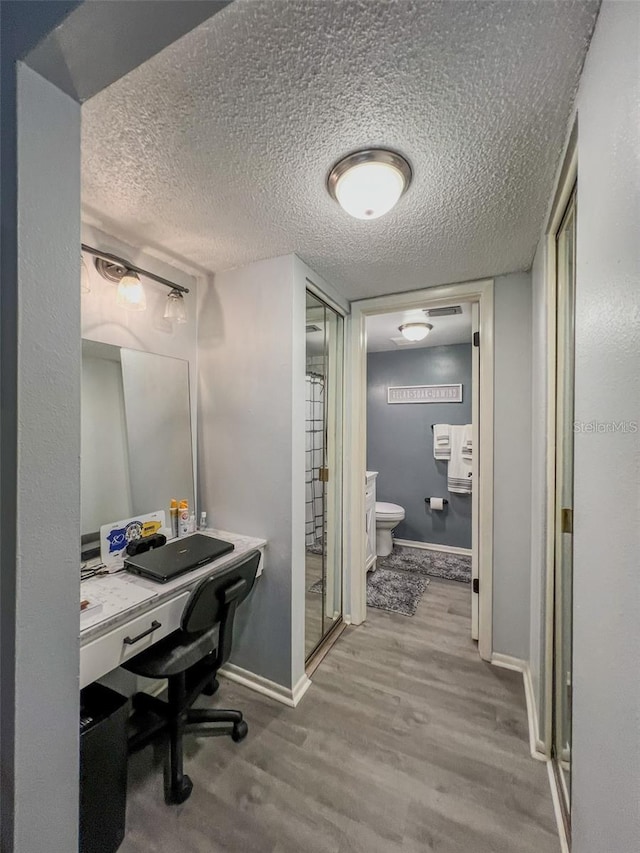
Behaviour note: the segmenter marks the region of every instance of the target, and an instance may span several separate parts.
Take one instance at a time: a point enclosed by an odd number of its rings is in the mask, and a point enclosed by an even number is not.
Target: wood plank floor
[[[238,745],[225,738],[189,738],[186,764],[195,788],[189,801],[180,807],[165,807],[162,791],[162,768],[149,748],[131,759],[127,835],[120,853],[400,853],[559,853],[559,848],[545,766],[529,758],[524,694],[521,675],[480,662],[469,634],[469,586],[432,580],[413,618],[370,609],[366,625],[347,629],[314,675],[312,686],[297,709],[290,709],[223,679],[218,695],[198,703],[243,709],[251,729],[247,740]]]

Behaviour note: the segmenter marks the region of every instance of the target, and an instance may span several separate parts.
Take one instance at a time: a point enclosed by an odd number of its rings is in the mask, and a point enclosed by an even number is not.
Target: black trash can
[[[80,732],[80,797],[79,820],[79,853],[115,853],[123,840],[125,831],[127,781],[127,734],[128,700],[115,691],[96,683],[88,686],[81,691]]]

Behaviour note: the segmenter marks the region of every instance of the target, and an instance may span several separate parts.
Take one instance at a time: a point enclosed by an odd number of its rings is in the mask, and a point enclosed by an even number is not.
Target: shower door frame
[[[345,459],[351,460],[348,488],[345,504],[350,511],[349,549],[345,565],[351,567],[347,578],[348,594],[343,604],[344,617],[350,624],[360,624],[366,619],[365,518],[364,502],[366,466],[366,319],[371,316],[410,310],[443,307],[460,302],[477,304],[479,313],[480,349],[479,381],[473,383],[472,393],[478,395],[479,427],[478,456],[477,503],[477,535],[473,537],[472,550],[479,581],[478,604],[478,653],[483,660],[491,661],[493,656],[493,479],[494,401],[494,280],[490,278],[465,283],[437,286],[421,290],[370,298],[352,303],[347,359],[349,385],[345,421],[349,426]],[[362,531],[356,522],[363,518]]]
[[[333,365],[333,371],[340,374],[341,386],[339,394],[333,399],[333,403],[339,410],[338,422],[334,437],[336,458],[332,461],[328,454],[325,458],[329,469],[338,467],[335,463],[339,459],[339,475],[332,481],[340,497],[329,502],[325,488],[323,500],[325,507],[326,528],[334,530],[339,541],[339,550],[334,545],[335,553],[339,555],[341,598],[341,612],[338,618],[334,618],[334,623],[305,657],[305,669],[308,676],[312,674],[328,651],[347,625],[345,614],[346,600],[345,577],[345,520],[346,516],[345,483],[347,475],[345,461],[345,443],[346,419],[345,415],[347,318],[349,313],[310,278],[305,276],[305,291],[342,319],[339,346],[342,356],[339,364]],[[325,387],[325,442],[327,430],[326,426],[330,416],[329,407],[329,397],[326,393],[328,383]],[[325,605],[325,592],[323,588],[322,601],[322,619],[326,618]],[[327,546],[326,552],[323,556],[323,581],[326,577]],[[306,624],[304,635],[306,639]],[[328,451],[327,444],[324,452]]]

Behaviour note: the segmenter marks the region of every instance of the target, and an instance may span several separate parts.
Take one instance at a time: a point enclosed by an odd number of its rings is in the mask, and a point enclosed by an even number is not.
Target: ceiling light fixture
[[[164,313],[164,319],[174,321],[179,324],[185,324],[187,321],[186,311],[183,294],[174,288],[168,295]]]
[[[391,210],[409,186],[412,178],[412,170],[408,161],[398,153],[384,149],[367,149],[352,153],[338,162],[332,169],[327,180],[328,191],[347,213],[356,218],[366,220],[379,218]]]
[[[169,295],[164,314],[165,319],[175,320],[178,324],[186,323],[186,312],[183,296],[189,293],[189,289],[148,271],[136,266],[128,261],[110,253],[103,252],[90,246],[82,244],[82,250],[94,256],[96,269],[105,280],[118,285],[116,300],[118,306],[135,311],[144,311],[147,306],[145,291],[139,276],[142,275],[170,289]],[[83,260],[83,270],[81,280],[83,290],[85,281]]]
[[[415,323],[407,323],[399,326],[399,330],[406,339],[413,342],[417,342],[426,338],[429,333],[433,328],[433,325],[428,323],[417,322]]]

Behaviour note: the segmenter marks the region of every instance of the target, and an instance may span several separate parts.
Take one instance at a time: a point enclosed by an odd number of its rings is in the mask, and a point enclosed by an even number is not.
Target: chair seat
[[[152,678],[167,678],[185,671],[196,664],[217,648],[219,627],[217,624],[214,628],[195,637],[187,634],[180,629],[170,634],[123,665],[125,669],[136,675]]]

